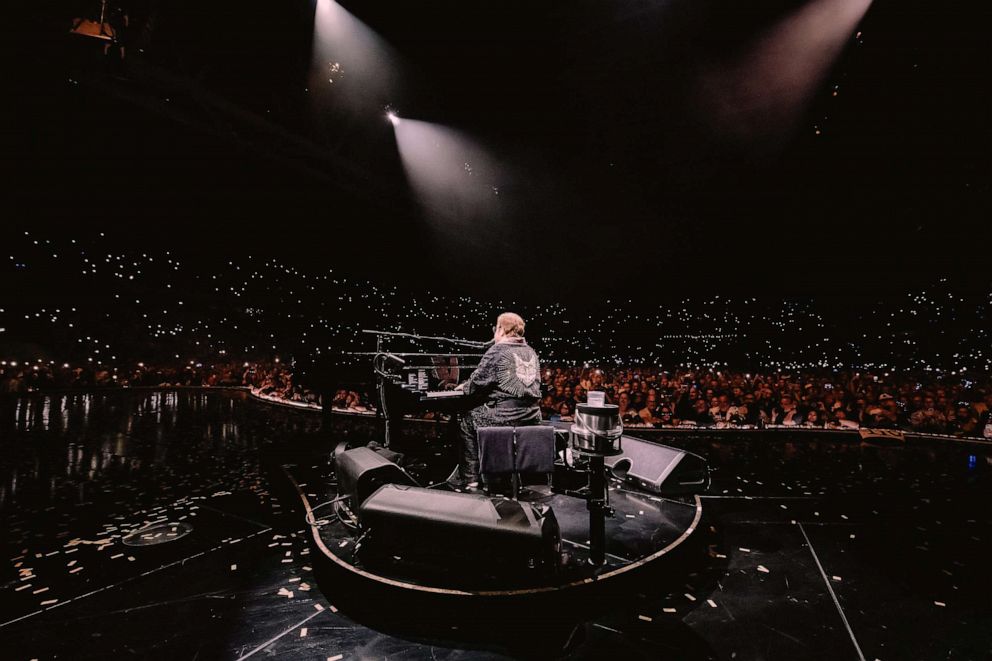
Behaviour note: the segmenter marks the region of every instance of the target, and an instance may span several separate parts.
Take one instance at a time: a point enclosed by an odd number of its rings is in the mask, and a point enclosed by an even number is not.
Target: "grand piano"
[[[376,350],[357,354],[370,356],[376,377],[380,411],[385,423],[385,437],[384,444],[388,447],[405,415],[431,412],[450,415],[453,422],[457,415],[478,405],[476,398],[457,389],[457,385],[467,379],[478,364],[489,343],[389,331],[363,330],[375,338]],[[393,350],[398,344],[413,345],[416,351]],[[419,347],[439,345],[448,350],[428,351]]]

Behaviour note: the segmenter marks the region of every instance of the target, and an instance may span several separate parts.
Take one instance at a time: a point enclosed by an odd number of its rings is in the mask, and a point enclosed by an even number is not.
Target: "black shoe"
[[[457,491],[461,492],[476,493],[481,491],[480,484],[477,480],[466,480],[459,478],[449,479],[446,481],[449,487]]]

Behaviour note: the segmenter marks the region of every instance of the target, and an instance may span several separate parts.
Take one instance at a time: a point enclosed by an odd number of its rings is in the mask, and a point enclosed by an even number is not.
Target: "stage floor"
[[[372,439],[377,431],[371,422],[340,417],[324,430],[319,415],[253,402],[242,393],[180,391],[163,393],[117,392],[88,396],[39,397],[0,404],[0,514],[4,531],[0,599],[0,645],[8,658],[297,658],[432,659],[499,658],[522,654],[541,629],[518,631],[516,648],[444,637],[414,639],[391,632],[388,621],[369,628],[335,608],[343,596],[318,588],[303,521],[285,497],[276,498],[267,462],[317,456],[335,438]],[[903,449],[864,447],[852,441],[781,439],[688,439],[684,447],[707,458],[713,471],[713,485],[703,496],[706,539],[696,565],[674,585],[642,585],[618,608],[583,621],[572,647],[572,658],[695,659],[987,659],[992,645],[992,562],[992,469],[986,448],[949,443]],[[159,523],[191,525],[189,535],[171,527],[150,529]],[[451,452],[439,439],[432,440],[436,453]]]

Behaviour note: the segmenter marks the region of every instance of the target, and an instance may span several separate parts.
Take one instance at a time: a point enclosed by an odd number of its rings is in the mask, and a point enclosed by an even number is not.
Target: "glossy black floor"
[[[340,417],[324,430],[319,415],[248,401],[243,393],[181,391],[161,393],[138,392],[46,397],[0,403],[0,509],[4,528],[0,602],[0,646],[4,658],[182,658],[421,659],[496,658],[521,654],[541,630],[521,631],[515,650],[443,640],[411,640],[392,633],[388,622],[369,628],[336,611],[333,587],[321,594],[313,578],[303,522],[275,497],[262,457],[321,447],[333,438],[374,436],[370,422]],[[946,444],[899,449],[862,448],[856,441],[755,439],[685,440],[683,444],[709,459],[715,479],[705,498],[705,528],[710,537],[695,569],[660,588],[647,584],[623,606],[591,617],[573,639],[572,658],[704,659],[988,659],[992,648],[992,474],[988,447]],[[192,525],[192,531],[171,541],[168,528],[143,533],[148,526],[168,522]]]

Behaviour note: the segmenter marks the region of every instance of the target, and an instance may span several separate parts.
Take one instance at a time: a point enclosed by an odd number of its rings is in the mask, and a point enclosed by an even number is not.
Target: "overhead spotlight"
[[[400,120],[399,116],[393,111],[389,111],[385,114],[387,118],[394,126],[399,124]]]

